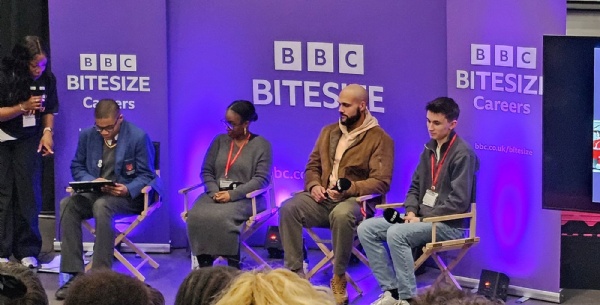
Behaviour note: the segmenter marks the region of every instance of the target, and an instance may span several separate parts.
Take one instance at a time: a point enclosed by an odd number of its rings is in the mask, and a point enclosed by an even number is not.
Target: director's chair
[[[147,262],[155,269],[160,266],[154,259],[142,250],[127,237],[136,227],[162,205],[161,198],[157,192],[153,191],[152,187],[147,185],[141,190],[144,197],[144,206],[142,211],[137,215],[120,217],[115,219],[115,228],[117,235],[114,242],[114,246],[124,243],[138,255],[142,260],[136,267],[128,260],[115,248],[113,254],[135,277],[144,282],[146,277],[139,271]],[[156,175],[160,177],[160,142],[153,142],[155,153],[154,167]],[[90,224],[88,220],[83,220],[82,225],[95,236],[95,227]],[[92,268],[92,261],[85,266],[86,273]],[[73,194],[73,190],[69,187],[67,191]]]
[[[465,213],[423,218],[422,222],[432,223],[432,241],[422,246],[423,254],[418,257],[413,265],[416,271],[430,256],[439,268],[441,272],[435,281],[433,285],[437,284],[447,277],[458,289],[462,289],[456,278],[451,274],[452,270],[463,258],[471,247],[479,243],[480,237],[476,237],[476,203],[472,202],[470,207],[470,211]],[[468,219],[468,229],[465,237],[457,239],[441,241],[436,241],[436,225],[441,222],[460,219]],[[453,250],[460,250],[457,256],[447,264],[440,255],[440,253]],[[393,203],[377,205],[376,208],[381,209],[402,207],[404,203]]]
[[[246,198],[251,199],[252,207],[252,214],[244,224],[240,236],[240,248],[262,267],[270,268],[268,264],[249,246],[247,245],[246,240],[265,224],[265,222],[278,212],[278,208],[275,204],[273,185],[271,184],[265,188],[254,191],[246,194]],[[179,194],[184,195],[184,210],[181,214],[182,220],[187,221],[189,207],[189,199],[188,194],[193,191],[200,188],[204,188],[203,182],[195,185],[179,190]],[[266,193],[266,209],[263,211],[257,211],[256,197]],[[198,265],[196,257],[192,252],[191,258],[192,262],[192,269],[195,269]]]
[[[308,280],[321,270],[324,270],[332,266],[332,261],[334,258],[334,251],[325,244],[332,244],[332,239],[322,239],[316,234],[312,228],[305,228],[305,229],[310,237],[324,254],[325,256],[305,275]],[[383,201],[385,196],[381,196],[380,194],[371,194],[362,196],[356,198],[356,202],[361,205],[361,212],[363,215],[363,220],[371,216],[367,209],[368,209],[367,202],[375,198],[382,197]],[[357,248],[360,244],[359,238],[355,238],[352,248],[352,253],[364,264],[368,267],[370,267],[367,257]],[[345,275],[347,280],[360,296],[363,292],[355,281],[347,271]]]

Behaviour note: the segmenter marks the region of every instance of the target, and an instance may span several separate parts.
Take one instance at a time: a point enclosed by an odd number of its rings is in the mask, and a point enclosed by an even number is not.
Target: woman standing
[[[54,115],[58,110],[58,101],[56,91],[56,80],[53,74],[46,70],[48,56],[38,36],[25,36],[13,49],[11,55],[3,59],[0,71],[0,263],[7,262],[11,254],[24,265],[31,268],[37,267],[37,257],[40,252],[42,243],[38,225],[38,216],[41,206],[40,165],[41,157],[53,153],[53,137]]]
[[[246,199],[246,194],[266,187],[271,183],[272,152],[270,143],[264,138],[250,132],[250,124],[258,119],[254,105],[248,101],[238,100],[228,106],[223,122],[228,134],[220,134],[213,140],[205,156],[201,171],[201,177],[205,187],[205,192],[195,202],[193,207],[189,212],[187,222],[189,239],[193,253],[197,256],[200,267],[212,266],[214,259],[219,256],[226,257],[229,265],[239,269],[240,252],[239,243],[239,237],[243,224],[252,214],[251,199]],[[264,210],[266,202],[264,194],[257,197],[257,210]]]

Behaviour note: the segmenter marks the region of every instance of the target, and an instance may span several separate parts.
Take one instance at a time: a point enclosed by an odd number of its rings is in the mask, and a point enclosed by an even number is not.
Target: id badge
[[[435,202],[438,196],[438,193],[432,190],[428,189],[426,192],[426,193],[423,198],[423,204],[425,205],[433,208],[435,204]]]
[[[32,115],[23,115],[23,127],[31,127],[36,125],[36,118],[34,114],[30,114]]]
[[[219,186],[220,190],[229,190],[231,187],[234,181],[226,178],[223,178],[219,179]]]

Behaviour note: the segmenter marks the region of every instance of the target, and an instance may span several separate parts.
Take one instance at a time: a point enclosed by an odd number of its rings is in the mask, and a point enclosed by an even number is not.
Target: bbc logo
[[[114,71],[133,72],[137,71],[137,59],[136,55],[124,54],[80,54],[80,70],[85,71]]]
[[[274,56],[275,70],[298,71],[302,71],[303,67],[302,58],[302,42],[298,41],[274,41]],[[334,44],[321,42],[306,42],[306,60],[307,58],[306,70],[312,72],[323,72],[334,73]],[[353,74],[364,75],[364,58],[363,45],[349,44],[338,44],[338,72],[344,74]]]
[[[514,67],[526,69],[536,69],[536,56],[537,52],[536,48],[530,47],[517,47],[505,45],[472,44],[471,45],[471,65],[491,65],[503,67]],[[492,46],[493,48],[493,54],[492,51]]]

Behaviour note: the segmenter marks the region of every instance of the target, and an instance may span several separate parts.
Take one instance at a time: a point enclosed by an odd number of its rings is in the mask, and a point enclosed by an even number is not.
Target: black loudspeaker
[[[265,243],[264,247],[267,249],[270,258],[283,258],[283,249],[279,232],[278,226],[269,226],[267,230],[267,234],[265,239]]]
[[[479,286],[477,294],[482,295],[491,300],[495,300],[500,299],[506,302],[507,296],[507,292],[509,284],[509,279],[507,275],[502,273],[497,272],[488,270],[482,270],[480,278]]]

